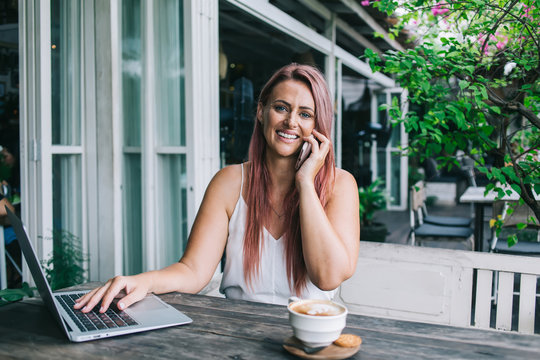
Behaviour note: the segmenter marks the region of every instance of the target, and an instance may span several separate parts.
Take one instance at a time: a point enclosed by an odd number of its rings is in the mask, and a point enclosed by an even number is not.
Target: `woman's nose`
[[[285,121],[286,125],[290,128],[294,128],[298,126],[298,118],[296,114],[292,113],[290,113],[287,117]]]

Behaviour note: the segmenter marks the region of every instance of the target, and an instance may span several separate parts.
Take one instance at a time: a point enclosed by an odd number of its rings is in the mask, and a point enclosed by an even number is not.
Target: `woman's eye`
[[[285,111],[288,110],[284,107],[286,106],[281,105],[275,105],[275,107],[274,107],[276,111]]]
[[[300,112],[300,116],[305,118],[308,119],[312,117],[312,115],[311,114],[306,112],[302,112],[301,114]]]

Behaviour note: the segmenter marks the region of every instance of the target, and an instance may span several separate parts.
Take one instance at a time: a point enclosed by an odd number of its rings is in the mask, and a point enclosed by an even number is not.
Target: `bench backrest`
[[[356,271],[353,277],[343,283],[338,291],[337,298],[345,304],[352,313],[459,326],[472,326],[505,330],[512,330],[512,304],[514,296],[514,279],[516,274],[520,281],[519,308],[519,323],[517,331],[527,333],[534,333],[534,323],[537,280],[540,273],[540,258],[523,257],[434,248],[425,248],[394,244],[362,242]],[[496,312],[491,313],[495,299],[497,303]]]

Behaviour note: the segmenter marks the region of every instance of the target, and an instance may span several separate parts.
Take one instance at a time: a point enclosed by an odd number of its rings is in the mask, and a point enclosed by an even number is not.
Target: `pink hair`
[[[256,120],[250,144],[249,151],[250,168],[246,188],[247,217],[244,241],[244,261],[243,266],[246,283],[250,284],[259,275],[263,225],[271,214],[268,192],[271,180],[265,160],[266,142],[260,122]],[[292,63],[279,69],[268,81],[262,90],[259,99],[259,104],[266,105],[274,87],[281,82],[288,80],[295,80],[306,84],[311,91],[315,105],[315,129],[331,140],[333,113],[332,102],[324,76],[315,68],[311,66]],[[289,286],[298,296],[305,287],[307,282],[307,271],[303,256],[299,212],[299,194],[293,185],[286,197],[287,201],[284,208],[285,230],[284,236],[286,264]],[[334,183],[335,162],[333,148],[331,147],[324,164],[315,178],[315,188],[322,205],[325,206]]]

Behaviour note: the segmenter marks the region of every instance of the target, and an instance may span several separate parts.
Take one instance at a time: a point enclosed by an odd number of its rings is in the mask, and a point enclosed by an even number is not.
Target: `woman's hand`
[[[101,301],[99,312],[106,312],[112,302],[116,297],[120,297],[117,304],[118,310],[124,310],[134,303],[144,298],[150,290],[150,276],[148,272],[133,276],[117,276],[109,280],[102,286],[93,290],[76,300],[75,309],[81,309],[81,311],[86,313],[91,311]],[[121,293],[126,295],[122,298]]]
[[[312,185],[316,176],[323,165],[326,157],[331,147],[331,141],[321,133],[316,130],[313,130],[312,135],[303,139],[311,144],[311,153],[309,156],[296,173],[295,178],[296,186],[298,190],[305,185]]]

